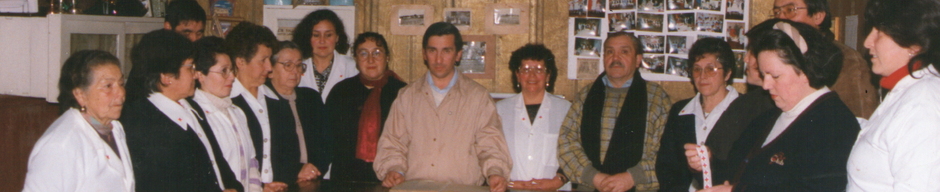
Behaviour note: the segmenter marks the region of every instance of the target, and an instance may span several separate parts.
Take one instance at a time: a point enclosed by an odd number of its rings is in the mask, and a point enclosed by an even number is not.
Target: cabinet
[[[85,49],[98,49],[110,52],[120,59],[122,66],[122,70],[126,76],[130,69],[130,51],[145,33],[163,28],[163,18],[103,16],[60,14],[51,14],[44,17],[0,17],[0,39],[0,94],[45,98],[49,102],[55,103],[59,93],[57,87],[61,66],[71,53],[77,51]]]

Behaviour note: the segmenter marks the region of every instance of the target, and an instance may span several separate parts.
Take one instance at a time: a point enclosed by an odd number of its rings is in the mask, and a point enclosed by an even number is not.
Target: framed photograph
[[[667,41],[667,48],[666,52],[672,54],[688,54],[688,50],[692,43],[694,43],[695,42],[690,43],[689,38],[686,36],[671,36],[671,35],[666,37]]]
[[[726,19],[731,20],[742,20],[743,22],[744,17],[746,0],[727,0],[726,5]]]
[[[666,72],[668,74],[679,76],[686,77],[688,76],[686,68],[686,65],[687,59],[678,57],[668,56],[668,66]]]
[[[697,13],[695,21],[696,31],[705,32],[723,33],[723,27],[724,19],[722,14]]]
[[[637,31],[659,32],[663,32],[664,19],[662,14],[641,13],[637,13]]]
[[[583,56],[600,57],[600,50],[602,45],[602,40],[598,39],[582,38],[575,38],[575,56]]]
[[[496,52],[495,37],[488,35],[461,35],[464,42],[462,55],[459,66],[457,66],[457,71],[462,73],[469,77],[477,79],[493,79],[495,76],[495,56]]]
[[[588,1],[586,0],[569,0],[569,17],[587,17]]]
[[[600,37],[600,31],[601,19],[579,18],[575,18],[575,35],[578,36],[596,37]]]
[[[744,22],[727,22],[727,30],[728,34],[727,34],[725,39],[730,45],[732,49],[744,49],[746,41],[746,37],[745,35],[746,31],[746,27]]]
[[[489,34],[511,34],[526,33],[528,32],[529,20],[528,4],[523,4],[515,3],[513,4],[487,4],[485,9],[488,13],[485,13],[485,31]]]
[[[432,23],[433,13],[433,7],[429,5],[394,5],[390,13],[391,33],[395,35],[422,35],[428,26]]]
[[[664,10],[664,0],[638,0],[638,10],[642,11],[657,12],[663,12]]]
[[[695,13],[680,13],[676,14],[667,14],[668,22],[667,28],[669,32],[688,32],[695,31]]]
[[[735,59],[735,64],[734,75],[731,77],[734,79],[740,79],[744,78],[746,65],[744,62],[745,51],[734,51]]]
[[[471,26],[471,9],[463,8],[444,8],[444,21],[452,24],[456,26],[459,30],[464,31],[468,30]]]
[[[694,0],[667,0],[667,4],[666,9],[669,10],[689,10],[693,9],[694,5]]]
[[[721,7],[722,0],[695,0],[695,5],[696,9],[702,10],[719,11],[720,11]]]
[[[710,38],[724,38],[723,36],[717,35],[712,35],[702,34],[698,34],[697,37],[697,39]]]
[[[586,58],[577,58],[577,79],[592,79],[590,80],[596,79],[600,72],[602,67],[601,66],[600,59]]]
[[[647,70],[648,70],[653,73],[663,74],[665,71],[666,64],[664,55],[656,54],[647,54],[649,55],[644,55],[642,63],[642,67]]]
[[[301,0],[300,4],[303,5],[329,5],[329,0]]]
[[[643,48],[645,53],[649,53],[654,54],[658,53],[660,54],[664,53],[665,49],[665,36],[659,35],[638,35],[639,40],[640,38],[641,45]]]
[[[634,12],[627,12],[625,13],[614,13],[608,14],[609,25],[609,32],[615,32],[622,31],[635,30],[635,24],[636,18]]]
[[[636,5],[636,0],[609,0],[609,5],[611,10],[627,10],[634,9]]]

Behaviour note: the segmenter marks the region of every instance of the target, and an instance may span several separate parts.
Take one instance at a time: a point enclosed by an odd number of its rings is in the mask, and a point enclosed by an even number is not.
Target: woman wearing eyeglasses
[[[287,181],[290,188],[294,189],[298,183],[315,179],[321,175],[329,166],[329,143],[324,124],[327,120],[324,113],[324,105],[318,92],[312,89],[304,87],[298,87],[301,78],[304,74],[305,65],[301,62],[301,53],[297,45],[289,41],[283,41],[279,43],[280,50],[271,58],[274,62],[271,72],[268,76],[269,80],[266,84],[274,90],[277,100],[269,100],[268,105],[272,140],[272,164],[278,165],[274,172],[282,171],[282,180]]]
[[[571,105],[567,100],[551,94],[557,74],[554,55],[544,45],[536,44],[528,44],[513,52],[510,58],[509,67],[513,74],[512,78],[515,91],[521,93],[502,100],[496,103],[497,111],[500,116],[504,133],[513,163],[510,179],[509,187],[516,190],[558,190],[564,186],[564,190],[570,190],[567,177],[560,171],[557,155],[558,138],[561,125]]]
[[[196,54],[194,60],[196,72],[196,90],[192,98],[203,111],[206,121],[212,130],[222,155],[229,165],[236,178],[244,187],[246,191],[262,191],[260,179],[259,165],[255,157],[255,150],[252,144],[244,112],[232,103],[232,99],[229,97],[235,77],[230,57],[222,50],[221,45],[224,40],[218,37],[210,36],[196,41]]]
[[[663,135],[656,165],[656,169],[661,191],[690,191],[690,186],[696,189],[702,189],[706,182],[719,184],[723,181],[730,180],[733,173],[730,169],[732,165],[725,164],[732,144],[754,116],[724,115],[728,112],[755,111],[754,103],[746,103],[739,99],[739,92],[731,85],[734,74],[735,58],[729,44],[720,38],[704,38],[695,42],[689,51],[688,62],[689,77],[698,93],[692,98],[679,101],[673,105]],[[706,146],[711,154],[711,171],[707,181],[702,172],[689,170],[686,154],[687,148],[695,149],[698,145]]]
[[[382,131],[392,103],[397,97],[399,90],[406,85],[388,66],[390,55],[387,42],[383,36],[374,32],[366,32],[359,35],[354,41],[353,50],[359,74],[353,77],[337,83],[333,93],[327,99],[326,105],[329,111],[334,141],[331,181],[380,183],[373,168],[376,152],[378,139]]]

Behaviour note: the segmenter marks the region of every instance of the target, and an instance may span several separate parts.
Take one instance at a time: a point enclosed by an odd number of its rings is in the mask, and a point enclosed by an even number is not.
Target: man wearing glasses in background
[[[870,67],[864,58],[855,50],[839,42],[834,42],[841,50],[844,56],[840,73],[835,83],[831,88],[833,91],[837,92],[840,98],[849,108],[856,117],[869,118],[880,102],[878,98],[877,92],[871,80],[871,76]],[[780,19],[784,19],[807,24],[816,28],[828,38],[834,38],[833,32],[829,29],[832,24],[828,1],[826,0],[774,0],[773,17]]]

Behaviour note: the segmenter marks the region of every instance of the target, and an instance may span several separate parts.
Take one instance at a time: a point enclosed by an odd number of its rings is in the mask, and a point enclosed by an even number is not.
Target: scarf
[[[621,173],[638,164],[642,156],[647,119],[648,108],[646,82],[638,72],[634,73],[632,84],[628,90],[628,94],[620,109],[605,157],[600,157],[601,140],[600,135],[601,129],[601,122],[607,87],[603,82],[602,78],[606,76],[606,71],[596,79],[588,93],[583,105],[582,114],[581,137],[583,149],[595,168],[604,173],[609,174]],[[605,158],[602,164],[600,158]]]
[[[886,76],[880,80],[880,85],[884,88],[889,90],[893,89],[898,82],[910,74],[910,68],[906,66],[902,67],[894,72],[888,76]],[[917,61],[912,68],[917,69],[921,68],[922,65],[920,61]]]
[[[359,127],[357,139],[356,158],[360,159],[366,162],[374,162],[380,130],[382,125],[382,113],[380,101],[382,89],[387,83],[389,78],[398,78],[397,74],[396,74],[390,70],[386,70],[382,78],[374,81],[365,79],[363,75],[359,75],[361,82],[368,87],[373,87],[370,92],[365,101],[362,108],[362,112],[359,119]]]

